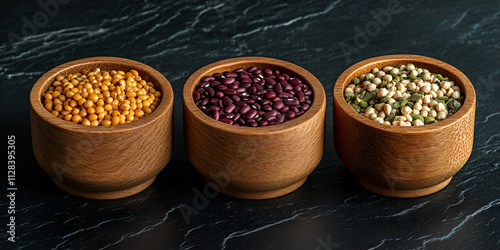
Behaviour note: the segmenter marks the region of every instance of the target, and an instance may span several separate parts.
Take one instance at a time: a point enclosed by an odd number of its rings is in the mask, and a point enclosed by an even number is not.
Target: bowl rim
[[[333,92],[334,106],[334,111],[336,108],[336,103],[342,111],[358,122],[375,129],[390,132],[409,134],[414,134],[429,133],[453,126],[469,114],[471,110],[475,108],[476,96],[474,88],[471,82],[461,71],[446,63],[430,57],[418,55],[406,54],[397,54],[393,55],[387,55],[375,57],[363,60],[351,66],[342,73],[338,78],[335,84]],[[462,107],[453,115],[443,120],[432,124],[421,126],[396,126],[378,123],[367,118],[354,111],[354,109],[348,105],[344,98],[344,90],[349,84],[354,77],[358,77],[361,73],[356,73],[362,68],[364,72],[371,72],[375,64],[385,63],[388,67],[402,62],[411,63],[418,67],[432,66],[446,72],[446,76],[448,77],[461,87],[462,93],[465,97]]]
[[[30,93],[30,102],[31,110],[43,120],[61,129],[79,133],[84,133],[103,134],[129,131],[145,127],[153,123],[172,109],[174,101],[174,96],[172,87],[169,81],[159,72],[153,68],[143,63],[129,59],[117,57],[111,57],[99,56],[97,57],[90,57],[67,62],[57,66],[49,70],[38,79],[33,86]],[[149,80],[160,86],[162,93],[161,101],[157,108],[150,114],[138,120],[124,124],[108,126],[99,126],[93,127],[66,121],[59,118],[53,115],[44,108],[42,101],[42,95],[52,83],[56,76],[62,74],[81,72],[83,66],[91,69],[104,66],[130,68],[137,70],[140,74],[146,74],[152,79]],[[121,70],[120,68],[114,70]]]
[[[285,132],[295,128],[313,119],[322,111],[325,113],[326,107],[326,95],[323,87],[319,80],[311,73],[298,65],[282,60],[266,57],[249,56],[247,57],[238,57],[217,61],[209,64],[195,71],[186,81],[183,88],[183,107],[191,112],[196,120],[214,128],[236,134],[259,135]],[[276,125],[260,127],[251,127],[230,125],[216,120],[203,113],[196,105],[192,96],[195,89],[202,77],[212,74],[216,72],[223,73],[222,68],[230,68],[233,70],[242,67],[246,69],[248,64],[255,65],[262,65],[265,67],[277,67],[286,69],[291,77],[298,77],[308,84],[313,93],[313,101],[307,111],[299,117]],[[209,74],[206,72],[214,72]]]

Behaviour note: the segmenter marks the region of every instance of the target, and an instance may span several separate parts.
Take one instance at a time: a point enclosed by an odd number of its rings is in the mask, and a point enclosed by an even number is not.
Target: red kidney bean
[[[248,69],[238,68],[232,71],[225,71],[222,73],[215,73],[210,76],[201,77],[198,87],[193,93],[193,99],[200,110],[215,119],[230,124],[237,126],[251,126],[249,127],[261,126],[276,125],[298,117],[309,109],[312,103],[312,92],[307,84],[303,84],[299,78],[291,77],[287,74],[283,74],[278,70],[274,70],[267,68],[262,70],[255,67],[249,67]]]
[[[200,105],[203,106],[207,105],[209,101],[209,99],[207,98],[205,98],[201,100]]]
[[[228,106],[228,105],[233,103],[233,100],[228,97],[224,97],[223,102],[224,105],[227,106]]]
[[[294,99],[284,99],[283,102],[286,106],[292,106],[299,105],[299,101]]]
[[[256,111],[258,110],[253,109],[247,112],[249,113],[246,113],[246,118],[249,119],[254,119],[258,112]]]
[[[219,120],[220,119],[220,115],[219,110],[215,110],[212,114],[212,118],[216,120]]]
[[[285,92],[279,92],[277,95],[278,97],[283,98],[293,98],[293,95],[289,93]]]
[[[210,86],[210,82],[205,81],[205,82],[200,83],[200,87],[199,85],[200,88],[205,88]]]
[[[225,78],[222,80],[222,84],[227,85],[231,85],[235,80],[235,78],[231,77],[227,77],[229,78]]]
[[[304,95],[302,91],[298,90],[297,92],[296,90],[297,100],[301,103],[305,101]]]
[[[279,112],[275,110],[270,110],[272,111],[269,111],[263,114],[264,117],[272,116],[276,117],[279,113]]]
[[[285,106],[283,102],[281,101],[278,101],[274,102],[272,107],[276,110],[280,110]]]
[[[232,119],[234,123],[235,122],[236,122],[240,119],[241,115],[240,113],[236,113],[233,117]]]
[[[254,66],[252,66],[248,68],[247,71],[248,72],[254,73],[252,72],[258,69],[258,68]]]
[[[227,71],[222,74],[227,78],[234,78],[238,77],[238,74],[234,72]]]
[[[276,81],[269,77],[265,77],[264,79],[268,84],[275,85],[276,83]]]
[[[237,91],[233,89],[226,89],[225,91],[224,89],[224,94],[229,95],[233,95],[237,94]]]
[[[237,106],[233,104],[229,104],[224,110],[224,112],[229,113],[231,113],[236,107]]]
[[[219,85],[215,87],[217,88],[216,89],[220,91],[224,91],[224,90],[228,89],[228,87],[224,85]]]
[[[230,124],[233,124],[233,121],[229,119],[223,118],[222,117],[219,121],[232,125]]]
[[[276,97],[277,96],[275,92],[267,92],[264,96],[265,99],[272,99]]]
[[[239,112],[244,115],[245,114],[251,110],[251,107],[250,106],[245,104],[246,105],[242,106]]]
[[[201,78],[201,81],[204,82],[210,82],[215,80],[216,79],[212,76],[205,76]]]
[[[237,101],[233,103],[238,107],[242,107],[242,106],[246,105],[246,102],[244,101]]]
[[[193,93],[193,99],[195,102],[199,101],[201,96],[200,97],[200,93],[196,91],[196,92]]]
[[[281,84],[275,84],[274,87],[275,91],[278,93],[283,91],[282,88]]]

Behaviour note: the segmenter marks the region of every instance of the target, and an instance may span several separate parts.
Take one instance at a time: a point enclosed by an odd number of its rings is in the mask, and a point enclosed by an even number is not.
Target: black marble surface
[[[179,1],[88,1],[64,0],[47,10],[36,1],[0,1],[0,120],[3,150],[7,151],[7,135],[16,135],[16,243],[8,241],[7,155],[3,153],[0,204],[0,249],[308,249],[407,249],[500,249],[500,110],[498,101],[500,94],[500,3],[496,1],[369,1],[245,1],[241,0]],[[198,205],[198,213],[184,218],[179,209],[184,205],[194,207],[198,201],[194,190],[203,190],[204,183],[187,159],[184,149],[182,119],[182,86],[189,75],[201,67],[215,61],[239,56],[266,56],[285,60],[300,65],[312,73],[322,82],[328,97],[326,150],[323,159],[303,186],[291,194],[275,199],[256,201],[236,199],[221,194]],[[141,193],[128,198],[108,201],[89,200],[69,195],[57,188],[36,162],[31,149],[28,96],[33,83],[45,72],[61,63],[92,56],[115,56],[133,59],[154,67],[169,79],[175,91],[175,139],[172,159],[150,187]],[[370,193],[358,185],[334,152],[332,126],[332,90],[337,77],[352,64],[371,57],[399,53],[426,55],[447,62],[465,73],[473,83],[477,93],[477,105],[474,147],[468,162],[445,189],[429,196],[411,199],[388,198]],[[377,16],[386,14],[382,22]]]

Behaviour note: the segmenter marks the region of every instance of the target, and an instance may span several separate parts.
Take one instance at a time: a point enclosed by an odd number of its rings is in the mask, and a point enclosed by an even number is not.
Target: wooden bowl
[[[115,199],[129,196],[137,193],[148,187],[154,180],[156,176],[166,165],[171,157],[172,143],[173,90],[167,79],[160,73],[147,65],[127,59],[110,57],[93,57],[69,62],[56,67],[44,74],[34,85],[30,94],[31,128],[34,155],[45,172],[49,174],[57,186],[71,194],[92,199]],[[54,116],[45,109],[42,104],[42,95],[49,87],[57,75],[64,75],[93,69],[97,67],[106,70],[137,70],[142,78],[156,84],[157,89],[162,92],[161,103],[151,114],[132,123],[106,127],[102,126],[92,127],[66,121]]]
[[[413,55],[391,55],[368,59],[355,64],[341,74],[334,87],[334,142],[336,150],[342,161],[353,174],[359,183],[368,190],[383,195],[395,197],[418,197],[434,193],[442,189],[451,181],[452,176],[460,170],[469,158],[473,145],[474,124],[476,100],[475,92],[472,84],[464,74],[452,66],[441,61],[429,57]],[[381,124],[373,121],[355,112],[343,98],[343,92],[352,79],[370,71],[375,67],[381,68],[388,65],[406,64],[411,62],[417,67],[427,68],[430,72],[439,73],[450,78],[460,87],[465,98],[463,105],[459,111],[446,119],[433,124],[415,127],[404,127]]]
[[[262,57],[242,57],[219,61],[208,65],[193,73],[186,82],[183,91],[185,144],[189,159],[210,186],[223,193],[235,197],[249,199],[264,199],[278,197],[291,192],[301,186],[320,161],[324,152],[325,115],[326,101],[324,90],[320,82],[310,73],[297,65],[284,61]],[[247,68],[251,66],[255,66],[261,69],[267,68],[279,70],[292,76],[299,77],[305,83],[309,85],[313,93],[313,102],[309,110],[299,117],[281,124],[264,127],[241,127],[225,124],[206,115],[196,106],[192,96],[195,89],[203,76],[221,73],[227,70],[231,71],[237,68]]]

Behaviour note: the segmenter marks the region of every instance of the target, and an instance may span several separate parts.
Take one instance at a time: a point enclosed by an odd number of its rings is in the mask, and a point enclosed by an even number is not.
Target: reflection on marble
[[[23,35],[24,20],[30,20],[45,9],[29,0],[2,4],[0,30],[0,104],[3,108],[0,123],[5,134],[16,134],[19,158],[18,165],[17,221],[16,243],[1,241],[0,248],[57,249],[75,248],[106,249],[123,248],[174,249],[325,249],[332,248],[353,249],[433,248],[500,249],[500,195],[500,134],[500,110],[495,101],[500,92],[500,46],[500,4],[496,1],[415,2],[395,1],[403,9],[392,14],[386,26],[379,22],[380,31],[369,33],[369,42],[355,44],[357,31],[365,32],[370,23],[377,20],[374,15],[389,8],[389,2],[331,1],[160,1],[118,0],[89,2],[73,1],[59,5],[57,13],[50,17],[28,35]],[[274,57],[295,63],[310,71],[322,82],[328,97],[326,151],[322,162],[300,189],[286,196],[270,200],[252,201],[236,199],[222,195],[212,198],[187,221],[179,209],[186,205],[192,206],[196,195],[194,189],[203,190],[204,183],[187,159],[182,136],[182,86],[191,73],[209,63],[222,59],[251,55]],[[32,85],[43,73],[59,64],[80,58],[103,55],[125,57],[146,63],[163,73],[173,85],[175,94],[175,145],[172,160],[150,188],[135,196],[113,201],[94,201],[71,196],[58,189],[36,163],[31,150],[28,97]],[[464,72],[474,84],[478,96],[474,149],[468,162],[445,189],[433,195],[412,199],[395,199],[375,195],[361,188],[341,163],[333,148],[332,117],[332,91],[336,78],[353,63],[370,57],[398,53],[421,54],[447,62]],[[341,46],[344,42],[357,49],[346,57]],[[12,32],[22,37],[12,44],[8,37]],[[0,199],[2,210],[7,211],[8,200]],[[3,211],[0,218],[5,222],[9,216]]]

